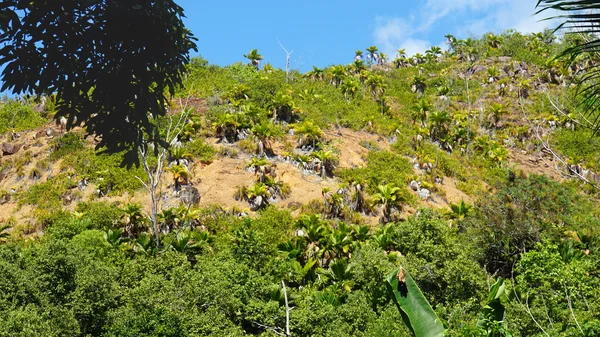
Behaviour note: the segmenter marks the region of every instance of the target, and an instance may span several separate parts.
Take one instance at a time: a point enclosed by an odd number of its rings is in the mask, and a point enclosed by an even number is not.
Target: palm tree
[[[258,183],[246,189],[245,199],[251,204],[251,208],[254,210],[262,209],[267,206],[268,206],[269,202],[270,193],[268,187],[264,184]]]
[[[336,88],[340,85],[341,85],[346,76],[346,71],[343,66],[339,65],[331,68],[330,71],[331,82]]]
[[[383,223],[391,222],[391,211],[393,207],[398,207],[403,200],[400,188],[395,186],[392,184],[387,184],[385,185],[378,185],[377,189],[377,193],[373,194],[373,200],[376,205],[382,205],[382,217],[381,219]]]
[[[173,147],[169,149],[169,159],[170,161],[174,161],[177,165],[180,165],[183,160],[188,160],[188,161],[192,159],[192,154],[189,153],[184,147],[180,146],[176,147]]]
[[[176,192],[177,191],[179,191],[181,185],[187,183],[191,176],[189,172],[185,166],[181,165],[174,165],[167,169],[172,173]]]
[[[262,157],[267,153],[272,156],[273,152],[271,143],[275,138],[277,134],[277,130],[273,124],[269,122],[266,122],[258,125],[255,125],[252,129],[252,133],[254,136],[257,143],[257,155]]]
[[[446,111],[435,111],[430,114],[428,118],[431,124],[431,131],[430,133],[433,140],[439,140],[443,138],[448,132],[448,123],[452,120]]]
[[[502,116],[507,113],[507,112],[504,105],[499,103],[494,103],[490,106],[489,111],[489,118],[493,120],[493,125],[496,129],[498,126],[498,124]]]
[[[493,34],[488,34],[486,37],[488,46],[492,49],[497,49],[500,47],[501,41],[501,37]]]
[[[419,93],[417,94],[423,95],[424,92],[427,86],[425,82],[425,77],[421,75],[415,75],[412,80],[411,83],[411,88],[412,92]]]
[[[295,105],[291,95],[291,90],[284,92],[283,90],[279,90],[271,100],[271,108],[273,112],[273,121],[279,120],[288,123],[292,122],[295,117],[294,115]]]
[[[369,60],[374,60],[375,56],[376,52],[377,54],[378,48],[375,46],[371,46],[366,49],[367,53],[368,51]]]
[[[488,74],[489,78],[488,79],[488,83],[492,83],[498,80],[500,75],[500,72],[497,67],[493,66],[492,66],[487,69]]]
[[[355,60],[350,66],[352,73],[356,74],[360,74],[362,71],[366,70],[366,66],[364,65],[364,61],[360,60]]]
[[[450,34],[446,34],[448,35],[445,35],[446,40],[446,44],[448,45],[450,50],[453,51],[455,50],[457,43],[457,38]]]
[[[354,60],[357,61],[363,60],[362,59],[363,51],[361,50],[357,50],[356,49],[355,54]]]
[[[396,58],[402,59],[400,58],[405,58],[407,57],[406,50],[407,49],[398,49],[397,51]]]
[[[413,107],[413,111],[412,118],[414,124],[418,120],[420,120],[421,124],[421,126],[424,126],[427,119],[428,113],[433,109],[433,105],[426,99],[425,98],[421,98]]]
[[[128,237],[136,236],[140,233],[145,229],[146,219],[143,214],[142,207],[140,204],[132,203],[128,203],[125,207],[121,209],[122,214],[121,221],[124,227],[124,230]]]
[[[264,59],[263,58],[261,54],[259,54],[257,49],[252,49],[248,54],[244,54],[244,57],[247,58],[250,62],[250,64],[258,70],[260,65],[260,61]]]
[[[313,157],[317,158],[321,162],[319,169],[321,177],[324,178],[328,176],[332,176],[334,171],[337,160],[336,156],[330,151],[324,151],[320,150],[313,153]]]
[[[383,76],[375,74],[370,74],[367,79],[365,83],[369,88],[372,96],[374,100],[383,95],[385,92],[386,85]]]
[[[341,89],[344,94],[345,99],[350,102],[350,98],[354,98],[356,94],[360,88],[358,80],[353,77],[348,77],[342,84]]]
[[[307,120],[299,124],[295,125],[294,129],[296,134],[298,135],[298,141],[300,146],[310,146],[313,148],[317,148],[317,144],[323,140],[325,136],[325,134],[320,127],[312,122]]]
[[[305,74],[305,77],[310,79],[314,81],[323,80],[324,77],[324,73],[323,69],[313,66],[313,69]]]
[[[437,59],[441,54],[442,56],[442,50],[440,47],[436,46],[432,46],[429,50],[426,51],[426,54],[431,55],[431,56],[433,59]]]

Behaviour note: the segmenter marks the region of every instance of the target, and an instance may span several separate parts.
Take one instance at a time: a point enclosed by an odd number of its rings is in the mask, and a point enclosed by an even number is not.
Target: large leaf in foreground
[[[415,282],[410,275],[404,268],[401,267],[387,277],[388,288],[391,292],[399,309],[405,323],[416,337],[439,337],[443,336],[445,330],[443,325]]]

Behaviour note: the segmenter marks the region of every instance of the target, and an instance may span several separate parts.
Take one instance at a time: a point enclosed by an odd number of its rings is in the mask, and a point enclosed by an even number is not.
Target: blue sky
[[[550,24],[546,21],[540,22],[541,17],[533,17],[536,0],[426,0],[418,1],[396,0],[380,0],[376,2],[347,0],[263,1],[216,1],[180,0],[176,2],[185,9],[187,25],[198,38],[198,54],[202,55],[213,64],[225,65],[244,60],[243,54],[257,47],[265,60],[277,67],[285,67],[285,54],[278,43],[277,38],[289,52],[293,50],[290,67],[304,71],[310,69],[312,65],[322,66],[351,62],[356,49],[364,49],[374,44],[392,57],[397,48],[406,48],[408,53],[422,52],[432,45],[444,45],[444,35],[452,34],[460,38],[479,36],[488,32],[501,32],[506,29],[516,29],[525,33],[541,31]]]

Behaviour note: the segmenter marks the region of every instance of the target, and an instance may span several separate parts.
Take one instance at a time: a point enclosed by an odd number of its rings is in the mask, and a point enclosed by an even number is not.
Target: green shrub
[[[34,129],[44,124],[47,121],[39,113],[35,111],[31,105],[14,100],[8,100],[0,105],[0,135],[10,130],[19,131]]]

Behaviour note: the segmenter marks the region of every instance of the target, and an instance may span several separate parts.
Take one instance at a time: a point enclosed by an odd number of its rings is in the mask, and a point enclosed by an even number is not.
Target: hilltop
[[[455,336],[475,330],[493,280],[505,277],[513,294],[505,299],[508,326],[516,335],[529,336],[541,333],[529,316],[549,317],[548,331],[575,333],[581,330],[569,317],[575,313],[591,337],[596,330],[598,302],[593,292],[597,284],[598,198],[600,171],[598,143],[577,103],[575,84],[595,60],[581,59],[566,65],[554,57],[574,42],[570,38],[556,39],[550,32],[526,35],[511,31],[499,36],[487,35],[479,39],[457,40],[449,36],[449,52],[433,47],[423,55],[406,56],[403,52],[387,60],[371,48],[363,55],[357,52],[353,63],[303,73],[260,65],[256,52],[250,61],[219,68],[198,57],[189,64],[183,86],[171,101],[167,116],[155,121],[163,136],[177,134],[162,162],[149,150],[147,166],[124,167],[125,153],[103,154],[96,138],[86,136],[82,124],[68,131],[54,120],[53,98],[5,99],[0,106],[2,156],[0,178],[0,209],[7,260],[26,259],[20,250],[53,258],[54,250],[60,251],[69,281],[59,299],[51,299],[56,290],[34,272],[41,261],[22,263],[22,273],[39,281],[42,300],[30,312],[45,312],[57,306],[69,308],[61,331],[102,331],[110,335],[137,335],[150,323],[169,331],[170,335],[267,335],[282,324],[285,313],[280,285],[284,279],[295,308],[292,315],[293,335],[354,336],[403,336],[407,333],[382,281],[395,265],[406,265],[446,325]],[[96,304],[86,308],[83,283],[96,273],[73,259],[76,255],[106,273],[93,281],[102,285]],[[159,236],[152,228],[148,173],[155,175],[163,164],[165,169],[157,186]],[[0,290],[0,315],[11,321],[0,334],[21,327],[15,309],[5,305]],[[524,306],[525,297],[532,289],[538,295]],[[560,270],[569,276],[546,275],[548,270]],[[56,328],[57,322],[47,319],[49,331]],[[570,290],[565,299],[563,285]]]

